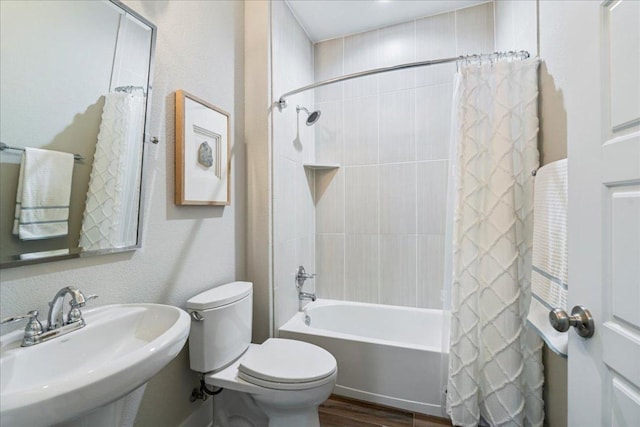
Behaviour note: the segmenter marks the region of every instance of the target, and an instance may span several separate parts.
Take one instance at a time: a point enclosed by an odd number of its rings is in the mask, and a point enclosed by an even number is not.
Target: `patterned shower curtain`
[[[137,240],[137,230],[143,144],[145,96],[137,91],[132,94],[120,92],[109,93],[105,97],[105,103],[91,172],[80,237],[79,245],[84,251],[117,248],[135,245]]]
[[[452,269],[450,350],[447,392],[447,410],[455,426],[477,426],[481,418],[492,426],[541,426],[543,421],[541,341],[526,325],[530,294],[533,217],[533,172],[538,166],[537,135],[538,128],[537,107],[537,59],[462,64],[457,78],[453,131],[455,148],[454,163],[454,204]]]

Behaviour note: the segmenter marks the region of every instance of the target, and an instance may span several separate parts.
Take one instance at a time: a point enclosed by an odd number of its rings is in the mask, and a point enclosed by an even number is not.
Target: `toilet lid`
[[[251,294],[252,292],[252,282],[234,282],[210,289],[195,296],[188,300],[186,304],[187,309],[194,310],[208,310],[223,306],[237,301]]]
[[[307,385],[311,383],[322,383],[324,379],[332,375],[336,370],[337,362],[331,353],[315,345],[300,341],[286,339],[270,338],[261,345],[253,347],[246,353],[238,367],[240,377],[255,384],[270,387],[264,383],[277,383]]]

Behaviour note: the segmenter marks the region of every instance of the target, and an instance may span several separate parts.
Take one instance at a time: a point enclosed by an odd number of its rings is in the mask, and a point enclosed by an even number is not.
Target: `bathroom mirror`
[[[155,26],[117,0],[106,0],[74,2],[50,0],[13,1],[3,0],[0,5],[0,141],[5,145],[0,153],[0,267],[4,268],[39,262],[125,251],[140,247],[141,239],[142,163],[145,145],[150,139],[147,132],[156,30]],[[70,198],[68,213],[56,211],[50,206],[27,208],[27,200],[34,200],[26,187],[42,192],[46,185],[36,185],[44,179],[55,182],[55,193],[69,185],[70,174]],[[44,178],[35,167],[50,151],[29,154],[20,174],[23,150],[28,147],[76,154],[78,158],[66,170],[66,182],[59,170]],[[41,217],[27,217],[27,209],[39,209],[47,223],[66,222],[61,232],[40,232],[45,227],[37,225]],[[22,209],[16,208],[23,195]],[[20,177],[22,191],[18,191]]]

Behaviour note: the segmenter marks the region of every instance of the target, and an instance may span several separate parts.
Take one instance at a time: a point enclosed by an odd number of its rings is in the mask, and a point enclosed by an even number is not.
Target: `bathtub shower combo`
[[[314,278],[300,268],[295,281],[301,308],[291,319],[279,321],[277,335],[318,345],[333,354],[339,364],[335,394],[420,413],[451,417],[455,425],[477,425],[481,417],[491,424],[499,424],[506,419],[515,420],[520,424],[541,425],[542,407],[530,401],[532,395],[541,402],[541,371],[523,380],[521,375],[532,375],[525,359],[540,360],[538,342],[529,349],[520,337],[525,328],[530,270],[530,237],[532,205],[532,171],[538,167],[536,106],[537,88],[535,81],[537,62],[526,52],[503,52],[409,63],[350,74],[301,87],[283,94],[275,104],[281,112],[287,107],[287,98],[311,89],[381,73],[453,62],[458,64],[453,87],[452,141],[443,179],[447,180],[447,195],[431,201],[446,205],[441,309],[433,309],[316,298],[314,293],[302,292],[305,280]],[[306,111],[308,127],[321,121],[320,112],[297,107],[297,112]],[[343,274],[344,289],[352,285],[343,270],[329,273],[326,261],[323,272],[328,275]],[[416,271],[432,255],[417,250]],[[358,256],[383,259],[381,246]],[[382,289],[404,288],[402,283],[379,283],[378,300]],[[377,179],[363,174],[362,185]],[[294,283],[278,283],[276,290],[290,287]],[[429,187],[429,181],[416,184]],[[406,205],[396,199],[399,208]]]

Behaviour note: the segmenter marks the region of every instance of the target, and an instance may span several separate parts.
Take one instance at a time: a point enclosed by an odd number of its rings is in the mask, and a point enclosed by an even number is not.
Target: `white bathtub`
[[[448,362],[448,352],[442,352],[444,311],[329,300],[318,300],[307,305],[303,311],[298,313],[279,329],[279,336],[313,343],[331,352],[338,361],[338,378],[334,393],[340,395],[430,415],[443,416],[442,405],[443,400],[442,385]],[[310,323],[305,324],[306,315]]]

